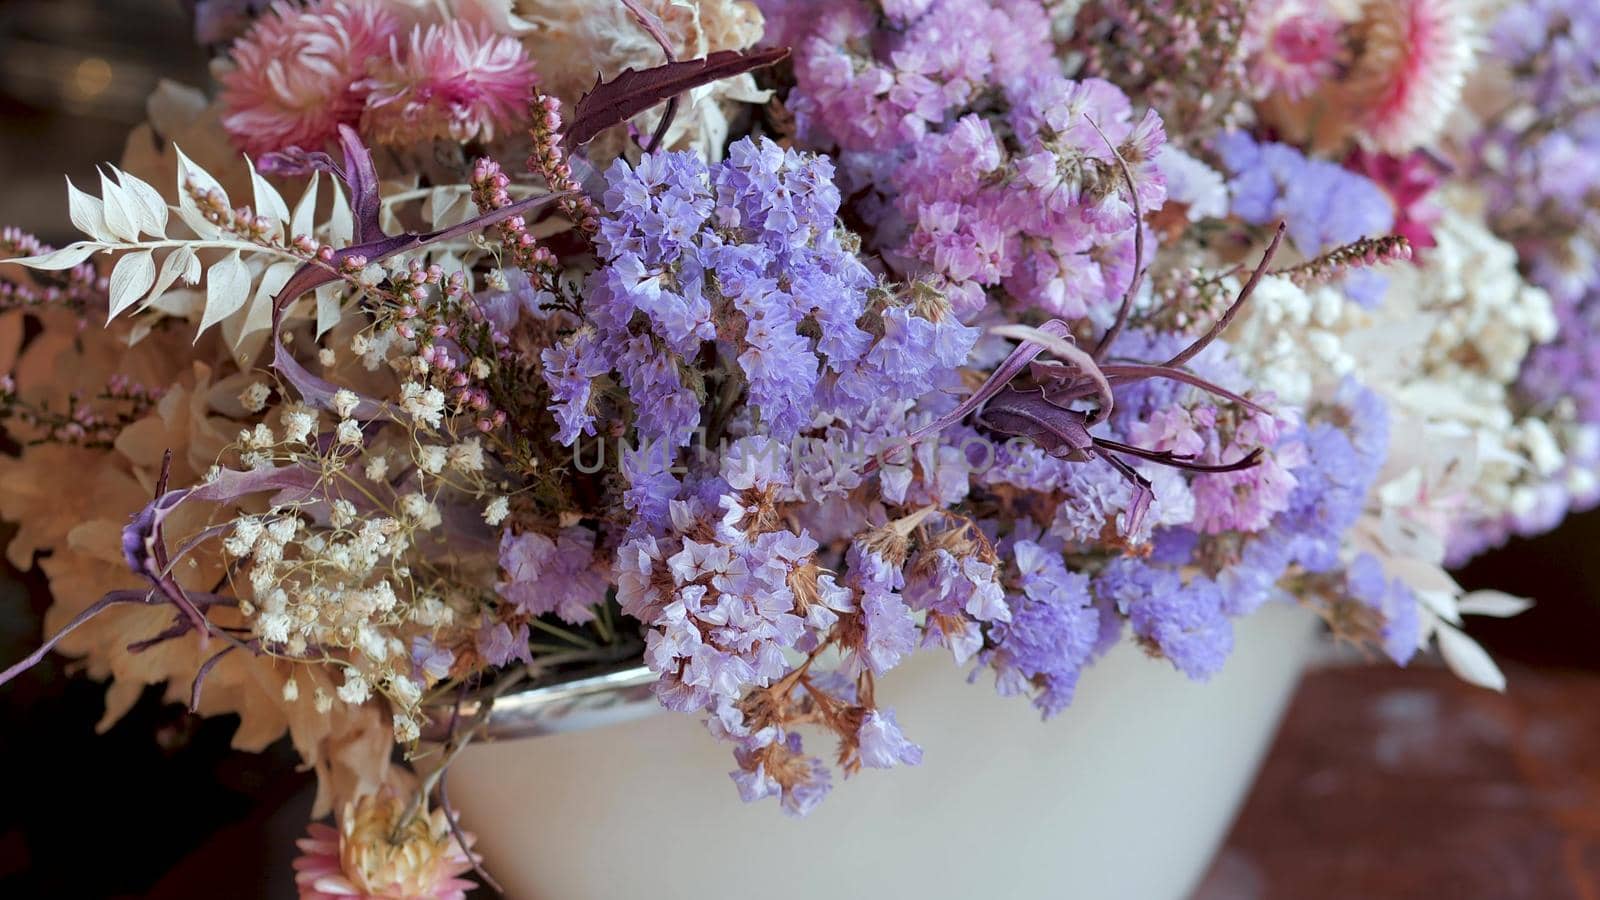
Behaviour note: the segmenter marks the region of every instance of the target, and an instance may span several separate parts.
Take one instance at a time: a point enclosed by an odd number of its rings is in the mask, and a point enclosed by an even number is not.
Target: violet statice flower
[[[801,646],[811,629],[827,629],[841,611],[850,609],[848,593],[828,579],[815,579],[818,596],[814,599],[829,615],[806,615],[791,583],[801,568],[815,572],[818,544],[808,534],[781,529],[761,515],[772,488],[790,483],[786,457],[754,438],[745,438],[746,447],[729,455],[728,471],[743,488],[731,488],[726,480],[707,481],[708,494],[720,484],[723,490],[714,509],[697,496],[670,502],[668,526],[658,531],[644,530],[623,543],[618,554],[617,599],[623,611],[647,624],[645,663],[662,676],[655,689],[664,706],[681,711],[700,711],[737,701],[747,687],[768,685],[788,671],[784,651]]]
[[[745,401],[762,433],[790,441],[820,413],[850,414],[884,398],[918,398],[962,365],[979,332],[958,322],[943,301],[925,290],[885,308],[878,337],[861,328],[875,280],[848,245],[854,241],[836,222],[840,198],[828,159],[781,148],[771,141],[745,139],[731,146],[726,162],[710,167],[690,152],[646,154],[635,168],[619,160],[610,168],[597,244],[604,263],[587,281],[586,327],[546,354],[544,372],[563,443],[593,429],[592,383],[601,373],[616,371],[631,401],[638,440],[673,448],[687,445],[702,422],[703,348],[714,344],[718,366],[744,381]]]
[[[510,528],[502,532],[499,561],[506,578],[496,585],[496,592],[504,600],[526,615],[536,616],[553,613],[567,623],[580,624],[594,618],[593,606],[604,602],[608,586],[607,578],[595,560],[595,533],[587,527],[576,525],[562,529],[554,539],[533,531],[514,534]]]
[[[733,753],[740,767],[730,774],[745,802],[752,802],[770,796],[778,797],[782,809],[789,815],[801,817],[811,813],[832,788],[830,771],[816,757],[804,755],[801,736],[794,732],[780,733],[776,727],[768,727],[757,735],[743,740]]]
[[[1388,579],[1377,559],[1368,553],[1361,553],[1346,568],[1346,587],[1350,598],[1379,614],[1382,621],[1377,637],[1385,653],[1398,665],[1405,666],[1422,644],[1421,623],[1418,598],[1409,586],[1399,579]]]
[[[881,555],[865,547],[859,542],[853,542],[846,553],[846,585],[859,596],[860,628],[844,644],[847,654],[842,670],[849,677],[868,670],[875,676],[881,676],[916,650],[919,636],[911,611],[900,591],[906,581],[903,571]]]
[[[413,677],[425,683],[430,683],[446,677],[455,661],[455,653],[448,648],[438,646],[432,637],[427,635],[420,635],[413,638],[411,644],[411,658],[413,666]]]
[[[859,758],[862,765],[875,768],[891,768],[897,765],[916,765],[921,762],[923,754],[922,748],[906,739],[899,727],[892,709],[873,709],[866,714],[857,733],[859,748]]]
[[[991,629],[991,649],[984,653],[983,661],[996,672],[996,688],[1001,695],[1034,693],[1034,704],[1048,718],[1070,705],[1081,669],[1094,657],[1101,633],[1101,611],[1094,606],[1087,576],[1067,570],[1057,543],[1018,540],[1012,548],[1020,592],[1006,598],[1012,611],[1010,621]]]
[[[1233,646],[1233,627],[1224,612],[1221,590],[1212,580],[1197,576],[1186,582],[1175,572],[1126,557],[1113,560],[1093,581],[1094,594],[1115,604],[1118,611],[1127,617],[1134,633],[1147,647],[1168,659],[1179,670],[1194,680],[1206,680],[1218,672]]]
[[[525,623],[519,623],[514,631],[507,623],[486,620],[475,634],[475,650],[491,666],[497,667],[507,665],[513,658],[530,665],[532,660],[529,644],[529,626]]]
[[[924,643],[949,648],[959,666],[971,658],[984,646],[983,624],[1009,621],[1011,616],[995,563],[984,560],[977,551],[958,556],[942,546],[914,557],[907,565],[907,582],[903,594],[912,609],[925,612]]]

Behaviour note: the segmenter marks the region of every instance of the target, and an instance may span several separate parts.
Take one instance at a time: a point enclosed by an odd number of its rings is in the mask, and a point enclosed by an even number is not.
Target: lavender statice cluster
[[[1595,92],[1600,80],[1600,8],[1569,0],[1538,0],[1507,6],[1490,31],[1489,51],[1509,73],[1507,95],[1468,148],[1475,181],[1487,192],[1490,227],[1517,248],[1520,266],[1530,281],[1550,294],[1558,324],[1555,340],[1532,349],[1524,363],[1518,385],[1520,400],[1528,414],[1571,422],[1572,438],[1564,442],[1565,474],[1579,477],[1553,478],[1539,488],[1540,503],[1473,536],[1466,551],[1501,541],[1507,534],[1539,532],[1555,526],[1570,509],[1592,506],[1600,497],[1600,490],[1571,486],[1595,481],[1585,474],[1600,469],[1600,352],[1595,339],[1600,333],[1600,112]]]
[[[873,245],[904,273],[936,276],[946,283],[961,315],[969,317],[983,308],[987,290],[1003,289],[1007,304],[1070,318],[1101,312],[1125,292],[1133,278],[1134,201],[1120,190],[1125,162],[1136,187],[1138,204],[1146,214],[1162,207],[1167,193],[1156,159],[1166,139],[1160,118],[1150,109],[1137,116],[1124,92],[1104,80],[1073,81],[1063,76],[1052,52],[1045,12],[1035,0],[988,4],[938,0],[932,3],[898,4],[882,17],[865,1],[815,5],[808,26],[794,26],[796,89],[788,96],[802,138],[813,147],[838,151],[847,185],[869,193],[861,211],[873,227]]]
[[[1211,147],[1228,176],[1232,214],[1248,224],[1264,226],[1281,221],[1286,224],[1288,241],[1307,259],[1359,241],[1388,235],[1396,224],[1395,206],[1384,189],[1367,177],[1327,160],[1312,158],[1290,144],[1258,141],[1245,131],[1227,131],[1218,136]],[[1342,292],[1365,307],[1379,303],[1388,283],[1381,273],[1368,269],[1355,269],[1342,277]]]
[[[946,315],[892,302],[850,247],[856,239],[837,224],[840,197],[828,159],[746,139],[733,145],[726,161],[711,168],[692,153],[647,154],[635,168],[619,160],[608,173],[598,245],[603,264],[588,280],[584,324],[569,340],[544,352],[544,363],[564,444],[596,431],[596,378],[613,372],[626,397],[641,444],[684,447],[706,422],[701,409],[708,396],[707,372],[746,391],[746,414],[763,432],[781,440],[792,439],[820,413],[848,415],[884,398],[915,397],[964,360],[977,334]],[[703,367],[700,357],[711,347],[718,363]]]

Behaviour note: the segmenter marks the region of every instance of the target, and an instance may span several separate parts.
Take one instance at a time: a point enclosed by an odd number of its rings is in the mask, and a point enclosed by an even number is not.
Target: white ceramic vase
[[[744,806],[728,777],[731,755],[690,716],[667,714],[571,733],[486,744],[468,750],[450,771],[450,794],[467,827],[476,832],[489,869],[516,900],[783,898],[1095,898],[1099,900],[1179,900],[1194,889],[1248,788],[1313,644],[1314,620],[1302,609],[1273,605],[1236,624],[1236,649],[1219,677],[1198,685],[1125,642],[1086,672],[1071,708],[1045,724],[1024,698],[998,698],[985,679],[974,685],[942,653],[922,652],[880,682],[879,696],[926,755],[920,767],[867,771],[838,785],[813,815],[799,821],[783,815],[772,801]]]

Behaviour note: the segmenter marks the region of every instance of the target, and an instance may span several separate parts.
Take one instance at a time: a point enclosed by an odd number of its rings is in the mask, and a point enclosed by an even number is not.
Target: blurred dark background
[[[1303,682],[1253,793],[1195,900],[1243,900],[1447,897],[1600,900],[1600,560],[1600,512],[1576,516],[1557,532],[1485,555],[1457,574],[1467,588],[1492,587],[1538,598],[1535,609],[1511,620],[1475,619],[1470,628],[1506,668],[1510,686],[1501,696],[1466,686],[1426,658],[1407,670],[1342,664],[1315,670]],[[292,897],[291,846],[310,812],[309,782],[284,744],[260,756],[229,750],[232,719],[199,720],[149,694],[115,728],[96,736],[103,686],[73,677],[67,661],[55,656],[0,692],[0,769],[9,775],[0,810],[0,897]],[[70,241],[61,176],[92,184],[95,163],[119,158],[127,129],[144,118],[144,100],[160,78],[205,84],[205,53],[194,47],[180,0],[0,0],[0,224],[19,225],[50,241]],[[36,644],[47,601],[40,578],[0,568],[0,663],[20,658]]]

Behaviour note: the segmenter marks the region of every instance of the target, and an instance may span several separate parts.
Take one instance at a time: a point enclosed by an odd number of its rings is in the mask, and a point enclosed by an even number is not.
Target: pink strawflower
[[[295,146],[316,150],[336,137],[338,125],[358,123],[366,100],[363,80],[369,58],[382,55],[401,25],[386,6],[373,0],[315,0],[303,8],[286,2],[277,3],[232,48],[233,69],[221,77],[226,112],[221,122],[237,146],[255,155]]]
[[[455,21],[413,29],[406,48],[393,41],[387,59],[377,64],[369,81],[365,129],[376,141],[397,145],[437,139],[492,141],[496,131],[515,127],[526,119],[536,78],[533,64],[517,39]]]
[[[1365,80],[1378,90],[1363,107],[1363,142],[1383,152],[1398,154],[1415,149],[1436,135],[1458,100],[1473,57],[1470,9],[1462,0],[1392,0],[1367,5],[1363,10],[1362,37],[1366,47],[1360,67]]]
[[[1344,24],[1326,4],[1304,0],[1270,0],[1252,7],[1243,39],[1249,52],[1249,77],[1258,97],[1280,92],[1295,100],[1302,99],[1335,73],[1343,45],[1339,34]]]
[[[322,823],[311,823],[307,837],[295,842],[303,854],[293,862],[300,900],[463,900],[475,882],[459,877],[473,868],[473,859],[452,834],[443,810],[419,811],[407,822],[400,821],[409,812],[407,800],[396,792],[387,791],[347,805],[336,828]],[[462,833],[469,848],[473,839],[470,834]]]

